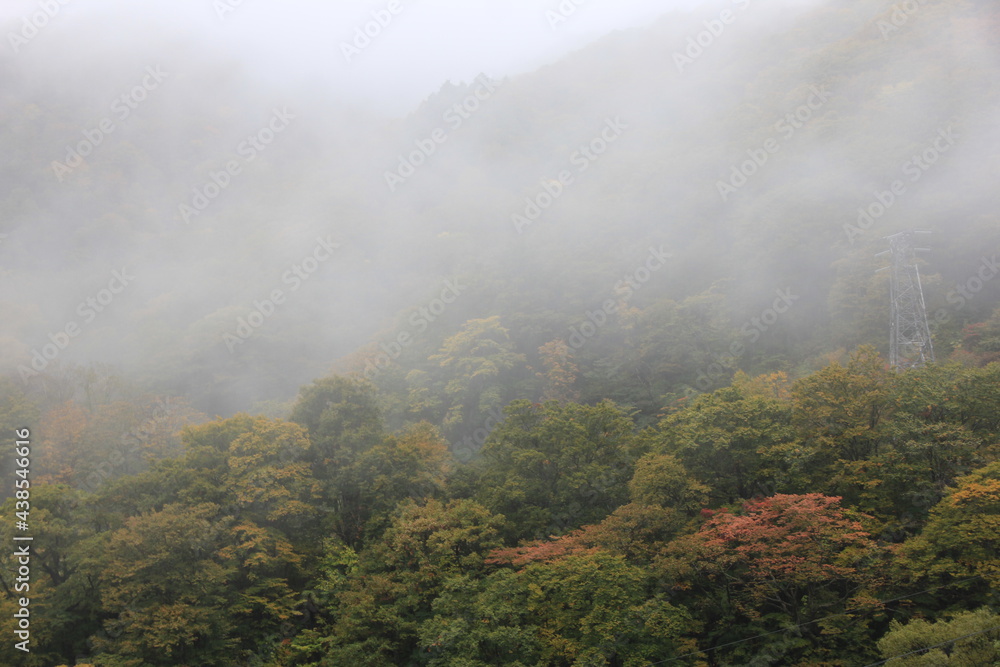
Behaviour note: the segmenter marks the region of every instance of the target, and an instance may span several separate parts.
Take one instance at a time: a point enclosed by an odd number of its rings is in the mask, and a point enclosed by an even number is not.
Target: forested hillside
[[[963,325],[985,321],[998,303],[997,282],[989,281],[971,299],[957,297],[1000,241],[996,210],[998,61],[993,45],[996,11],[990,2],[926,2],[894,32],[892,5],[841,1],[786,15],[745,11],[701,57],[679,69],[676,57],[708,16],[669,15],[649,29],[617,33],[552,65],[484,87],[482,80],[445,87],[404,120],[383,119],[352,107],[321,88],[278,90],[250,86],[253,74],[200,46],[139,45],[131,66],[102,51],[77,60],[57,56],[36,60],[1,55],[4,195],[0,208],[4,306],[11,318],[2,340],[2,366],[15,377],[71,318],[84,330],[48,367],[99,360],[114,364],[154,392],[185,395],[208,414],[226,414],[293,397],[297,388],[341,358],[353,356],[337,370],[363,370],[382,344],[409,332],[414,341],[377,381],[381,385],[438,365],[425,363],[467,321],[497,316],[531,369],[541,370],[540,346],[567,338],[611,298],[623,307],[576,351],[585,399],[615,398],[653,412],[661,396],[698,386],[699,373],[720,360],[728,368],[710,386],[723,385],[734,369],[799,373],[817,369],[822,354],[867,343],[886,349],[886,275],[875,275],[884,235],[908,228],[936,231],[923,258],[928,308],[946,313],[936,335],[944,357],[959,345]],[[105,116],[117,127],[83,164],[66,173],[53,167]],[[111,110],[117,94],[144,80],[146,66],[158,65],[163,79],[125,120]],[[135,280],[107,307],[86,319],[76,311],[124,267]],[[198,194],[234,158],[242,170],[202,211],[194,207]],[[285,302],[244,340],[236,330],[278,288]],[[245,139],[269,123],[277,109],[296,116],[258,152]],[[387,180],[427,140],[438,148],[402,183]],[[317,248],[318,238],[340,247],[311,274],[289,274]],[[750,324],[790,289],[795,304],[765,331]],[[440,315],[413,315],[439,297],[450,279],[464,288]],[[868,209],[884,191],[898,200],[866,228],[859,227],[859,208]],[[602,154],[580,152],[617,121],[617,135]],[[73,80],[93,68],[105,73],[99,88],[84,92]],[[937,141],[946,150],[925,170],[910,163]],[[540,196],[543,205],[565,171],[574,181],[530,220]],[[485,99],[460,116],[453,107],[478,91]],[[670,256],[647,275],[651,250]],[[763,152],[767,161],[755,171],[744,163]],[[728,352],[734,340],[746,348],[737,356]],[[892,196],[895,179],[907,190]]]
[[[793,382],[782,372],[752,378],[745,374],[640,428],[634,410],[608,401],[588,405],[566,400],[510,402],[481,449],[465,461],[428,421],[388,432],[376,388],[364,379],[333,376],[304,387],[288,420],[240,415],[183,428],[180,454],[159,436],[182,416],[175,405],[121,439],[122,459],[165,456],[141,472],[129,468],[91,489],[76,460],[45,461],[53,472],[32,480],[35,543],[32,624],[37,650],[27,659],[6,642],[0,649],[6,664],[52,665],[87,656],[97,665],[862,665],[938,643],[939,664],[984,665],[1000,662],[996,606],[1000,509],[1000,365],[939,364],[897,375],[872,348],[861,348],[844,364],[836,362]],[[45,413],[34,449],[40,461],[72,443],[90,443],[127,405],[108,403],[90,410],[71,403]],[[14,633],[16,571],[3,572],[2,631]],[[16,529],[5,523],[0,530],[9,543]],[[14,514],[14,498],[2,510]]]
[[[167,31],[78,54],[69,28],[43,59],[0,51],[0,429],[5,433],[0,541],[15,545],[15,515],[31,496],[31,654],[14,647],[22,590],[15,558],[0,566],[0,663],[12,665],[185,666],[780,665],[1000,665],[1000,190],[1000,8],[987,0],[830,1],[779,9],[736,0],[724,10],[670,11],[649,27],[617,32],[530,73],[447,84],[403,118],[376,113],[318,85],[262,84],[234,55]],[[905,372],[890,367],[887,235],[926,230],[918,263],[937,361]],[[32,475],[19,475],[15,441],[30,442]]]

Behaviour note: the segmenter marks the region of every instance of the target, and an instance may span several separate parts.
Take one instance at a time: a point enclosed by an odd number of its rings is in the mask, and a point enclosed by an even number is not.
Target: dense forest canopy
[[[279,81],[173,22],[138,39],[87,13],[67,15],[30,39],[20,16],[3,26],[10,49],[0,49],[0,284],[0,420],[3,444],[1,542],[15,545],[15,515],[31,497],[31,591],[22,590],[16,558],[0,565],[0,663],[33,667],[500,665],[1000,665],[1000,215],[996,177],[1000,170],[1000,9],[985,0],[734,2],[662,10],[656,22],[612,33],[530,71],[447,82],[403,116],[359,101],[297,74]],[[905,230],[928,231],[918,261],[936,361],[904,372],[889,365],[889,281],[886,236]],[[24,592],[30,592],[31,652],[15,646]],[[582,5],[541,13],[556,31]],[[77,35],[106,35],[105,46],[80,54]],[[31,444],[30,477],[17,464],[18,441]]]

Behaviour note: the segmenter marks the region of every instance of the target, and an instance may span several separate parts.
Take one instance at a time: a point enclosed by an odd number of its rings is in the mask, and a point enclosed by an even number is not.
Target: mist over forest
[[[30,429],[40,535],[35,654],[3,648],[4,664],[189,665],[648,665],[860,665],[902,654],[921,623],[987,633],[996,611],[997,536],[988,531],[972,556],[942,537],[965,520],[959,494],[989,489],[977,512],[999,513],[996,418],[1000,354],[1000,48],[1000,10],[988,0],[725,0],[698,2],[356,2],[188,0],[166,8],[151,2],[17,1],[0,10],[0,411],[6,453],[19,429]],[[730,517],[759,521],[763,531],[803,513],[830,518],[817,531],[844,546],[815,578],[766,596],[753,570],[724,602],[712,597],[726,575],[684,561],[684,552],[719,559]],[[920,230],[917,265],[935,361],[904,372],[891,367],[889,236]],[[159,599],[124,573],[145,557],[127,545],[158,533],[185,544],[185,515],[215,527],[193,553],[211,595]],[[538,586],[566,591],[592,566],[601,591],[642,580],[606,605],[631,610],[624,629],[580,630],[609,620],[568,621],[550,596],[534,601],[541,629],[496,608]],[[979,576],[971,587],[901,609],[871,602]],[[465,645],[454,619],[482,617],[511,629]],[[996,650],[947,645],[948,664],[999,664]],[[14,637],[15,588],[2,573],[0,630]],[[455,564],[429,546],[441,525],[458,532]],[[158,568],[181,581],[189,575],[168,545]],[[4,496],[15,502],[14,453],[1,463]],[[874,613],[855,627],[821,617]],[[772,646],[751,637],[798,627]],[[378,617],[376,600],[394,609],[393,621]],[[170,613],[190,614],[190,624],[169,625]]]
[[[79,53],[75,40],[45,35],[3,56],[4,176],[4,367],[13,374],[72,320],[83,330],[51,365],[108,363],[152,390],[188,395],[211,414],[231,414],[266,401],[289,401],[300,386],[367,345],[380,343],[453,277],[471,285],[399,365],[418,365],[466,320],[498,315],[531,360],[540,344],[570,335],[569,328],[609,297],[616,282],[642,264],[648,247],[663,247],[673,258],[629,303],[637,308],[709,298],[713,326],[670,343],[698,348],[659,391],[692,385],[701,358],[728,355],[724,338],[773,301],[775,291],[795,287],[796,305],[736,363],[749,370],[793,370],[811,357],[864,343],[887,347],[884,283],[873,275],[883,236],[908,228],[936,231],[925,258],[929,305],[948,308],[947,295],[976,272],[985,248],[996,242],[994,73],[998,58],[977,5],[931,3],[897,29],[886,7],[848,3],[731,7],[735,21],[696,60],[686,56],[687,41],[719,12],[669,13],[646,27],[616,32],[532,72],[445,84],[401,118],[352,102],[319,77],[285,85],[257,77],[252,64],[172,25],[110,36],[108,48]],[[232,352],[223,340],[274,288],[288,291],[287,303]],[[76,308],[124,266],[136,280],[96,317]],[[961,323],[985,320],[996,302],[992,284],[951,321],[938,346],[955,347]],[[898,178],[907,192],[867,229],[844,230]],[[284,274],[311,253],[319,237],[339,244],[338,253],[300,283]],[[565,170],[574,178],[557,201],[526,225],[513,222]],[[96,40],[121,28],[106,16],[83,13],[51,30],[80,31]],[[930,147],[943,130],[954,138],[938,161],[911,174],[903,165]],[[621,134],[600,157],[576,155],[617,118]],[[77,167],[64,166],[104,119],[115,127]],[[616,341],[598,339],[581,352],[588,367],[624,352]],[[246,139],[268,129],[275,110],[287,112],[286,127],[255,149]],[[214,199],[213,179],[233,160],[241,171]],[[767,162],[741,180],[740,167],[762,151]],[[404,171],[416,151],[414,175],[390,182],[385,173]]]

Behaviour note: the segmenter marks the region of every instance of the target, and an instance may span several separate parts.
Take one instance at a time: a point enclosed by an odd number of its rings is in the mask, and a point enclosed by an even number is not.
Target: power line
[[[878,662],[867,665],[864,667],[876,667],[885,664],[890,661],[899,658],[910,656],[953,643],[963,639],[987,633],[1000,629],[1000,624],[991,628],[973,633],[971,633],[931,646],[925,647],[912,651],[903,654],[899,654]]]

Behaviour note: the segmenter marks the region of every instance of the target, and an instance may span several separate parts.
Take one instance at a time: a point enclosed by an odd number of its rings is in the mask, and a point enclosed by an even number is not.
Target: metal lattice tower
[[[935,360],[916,256],[917,251],[929,251],[914,246],[915,234],[929,234],[930,232],[905,231],[885,238],[889,243],[890,249],[875,256],[890,255],[892,264],[882,270],[890,270],[891,325],[890,330],[890,364],[893,368],[902,370],[918,367]]]

